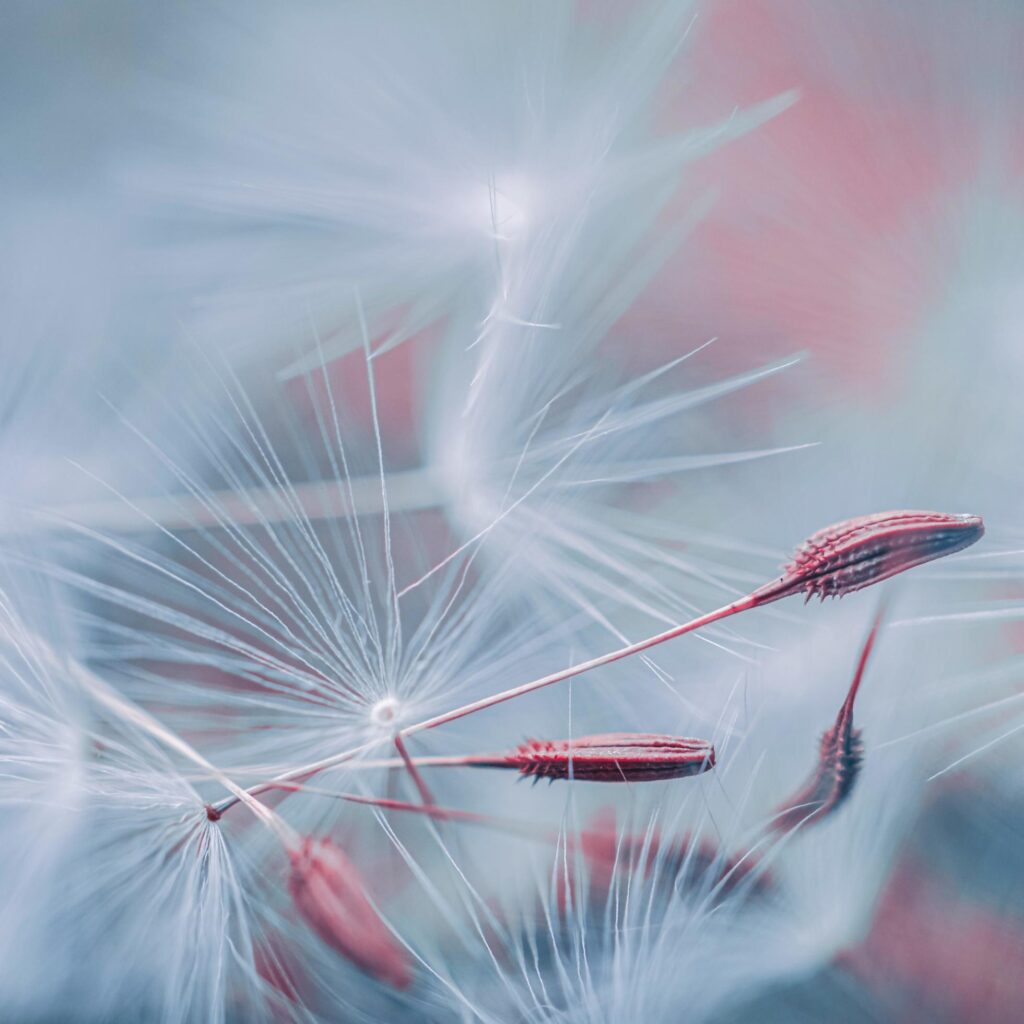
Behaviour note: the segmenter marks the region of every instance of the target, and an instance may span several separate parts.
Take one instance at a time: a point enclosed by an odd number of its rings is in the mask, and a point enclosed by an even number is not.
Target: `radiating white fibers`
[[[1009,4],[842,4],[801,0],[543,0],[476,2],[111,4],[84,11],[58,0],[14,18],[0,107],[12,143],[4,157],[0,439],[0,1020],[23,1024],[159,1021],[168,1024],[581,1024],[1021,1020],[1024,930],[1020,904],[1022,538],[1019,451],[1023,258],[1019,125],[1024,15]],[[812,560],[785,602],[748,601],[820,527],[890,508],[984,515],[983,544],[912,570],[886,528]],[[667,780],[652,734],[709,754],[696,772]],[[803,606],[794,592],[828,591],[839,561],[871,589]],[[548,782],[502,770],[515,750],[545,751]],[[610,735],[603,760],[582,770],[579,738]],[[675,628],[673,638],[622,658],[622,649]]]

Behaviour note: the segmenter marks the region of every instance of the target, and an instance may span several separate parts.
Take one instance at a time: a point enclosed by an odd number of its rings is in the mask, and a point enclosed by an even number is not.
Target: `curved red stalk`
[[[435,801],[431,792],[414,762],[410,756],[401,734],[395,734],[394,742],[403,763],[413,780],[425,805],[433,805]]]
[[[832,727],[823,734],[820,741],[818,764],[808,781],[778,809],[770,825],[775,831],[787,832],[800,825],[820,821],[840,806],[850,794],[857,779],[863,758],[863,745],[860,731],[853,727],[854,704],[885,612],[884,602],[877,613],[861,651],[853,679]]]

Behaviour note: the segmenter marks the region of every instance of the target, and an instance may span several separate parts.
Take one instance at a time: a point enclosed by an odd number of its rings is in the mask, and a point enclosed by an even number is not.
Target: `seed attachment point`
[[[379,729],[390,729],[398,720],[402,711],[402,704],[397,698],[389,696],[377,701],[371,708],[369,717],[372,724]]]

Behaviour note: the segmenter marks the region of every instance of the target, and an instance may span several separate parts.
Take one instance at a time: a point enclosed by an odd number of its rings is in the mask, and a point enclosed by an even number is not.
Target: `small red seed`
[[[645,733],[608,733],[557,741],[529,740],[505,760],[507,765],[518,768],[523,775],[540,778],[606,782],[629,782],[654,781],[693,776],[709,770],[715,765],[714,747],[704,740]]]
[[[291,869],[289,888],[297,910],[306,922],[325,943],[366,972],[397,989],[406,989],[413,979],[407,953],[389,930],[367,897],[364,885],[355,866],[337,845],[327,838],[315,839],[306,837],[298,848],[290,851]]]
[[[827,597],[841,597],[930,561],[964,549],[979,540],[985,534],[982,517],[968,514],[951,514],[923,511],[893,511],[864,516],[838,523],[816,532],[797,549],[792,560],[780,578],[754,592],[760,604],[803,592],[808,600],[816,594],[823,600]]]

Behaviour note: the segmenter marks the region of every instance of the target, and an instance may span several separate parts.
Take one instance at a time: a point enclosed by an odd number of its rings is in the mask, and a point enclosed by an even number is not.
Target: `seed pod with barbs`
[[[758,605],[803,592],[808,600],[816,594],[823,600],[827,597],[841,597],[938,558],[963,550],[978,541],[985,533],[982,517],[969,514],[949,514],[925,511],[892,511],[863,516],[832,525],[815,533],[799,547],[780,578],[754,592]]]
[[[704,740],[647,733],[608,733],[558,741],[530,740],[520,745],[515,752],[504,757],[504,766],[517,768],[522,775],[540,778],[604,782],[632,782],[655,781],[693,776],[709,770],[715,765],[714,746]]]

